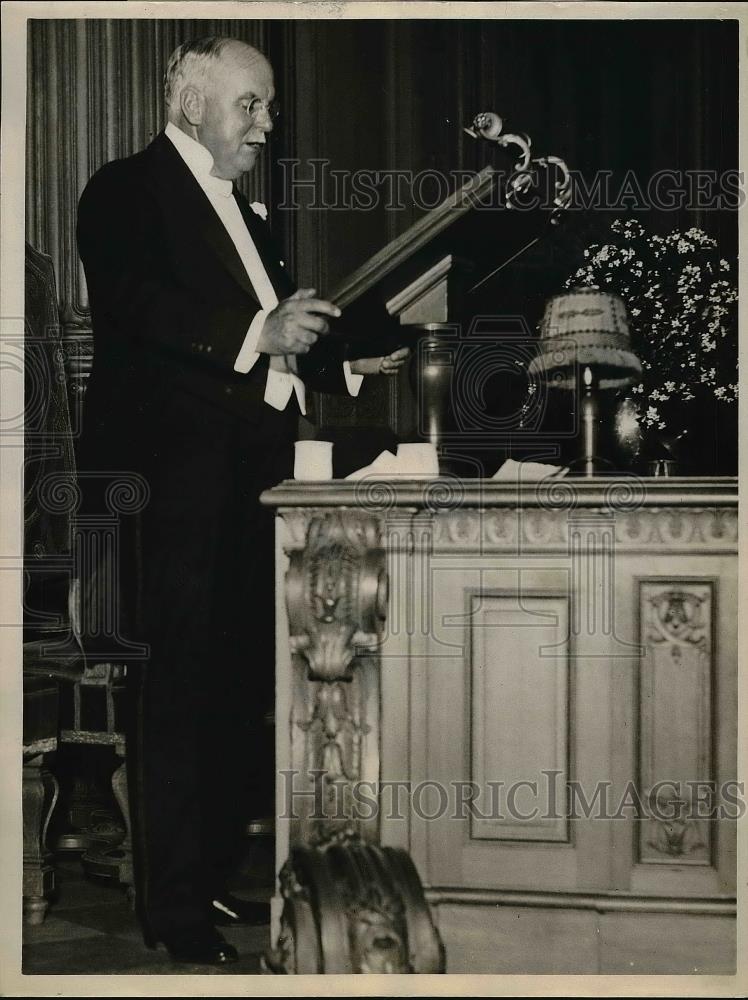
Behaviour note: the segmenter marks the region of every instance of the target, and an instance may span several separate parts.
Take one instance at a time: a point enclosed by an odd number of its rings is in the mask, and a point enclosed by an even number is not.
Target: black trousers
[[[259,504],[259,493],[290,475],[296,417],[291,409],[281,414],[269,408],[259,424],[247,423],[185,395],[170,398],[158,419],[152,422],[135,464],[148,483],[149,502],[123,529],[121,599],[133,637],[148,645],[148,659],[127,665],[129,714],[127,752],[138,911],[146,931],[158,936],[190,926],[205,917],[210,900],[223,889],[235,862],[247,819],[272,812],[274,780],[272,733],[264,719],[274,702],[274,514]]]

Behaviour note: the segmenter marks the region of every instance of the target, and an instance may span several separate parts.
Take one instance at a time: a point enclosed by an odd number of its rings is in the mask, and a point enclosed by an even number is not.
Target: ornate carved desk
[[[442,938],[449,972],[587,972],[670,973],[734,971],[735,951],[736,715],[737,671],[737,483],[730,479],[597,479],[518,485],[445,477],[435,481],[283,483],[262,497],[277,509],[277,858],[281,876],[274,904],[272,965],[286,971],[439,971]]]

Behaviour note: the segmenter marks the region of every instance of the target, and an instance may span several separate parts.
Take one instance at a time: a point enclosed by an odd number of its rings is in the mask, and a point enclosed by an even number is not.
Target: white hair
[[[175,118],[179,114],[181,94],[186,85],[201,88],[204,84],[210,67],[219,57],[223,49],[232,41],[228,37],[210,36],[183,43],[177,47],[169,58],[164,77],[164,95],[169,119]]]

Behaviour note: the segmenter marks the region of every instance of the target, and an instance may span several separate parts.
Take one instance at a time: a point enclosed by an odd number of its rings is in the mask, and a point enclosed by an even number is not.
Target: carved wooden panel
[[[737,553],[738,519],[736,509],[708,507],[682,510],[666,503],[653,509],[644,506],[644,488],[637,485],[630,490],[631,506],[616,498],[616,484],[608,488],[608,495],[598,508],[576,514],[578,483],[556,482],[551,485],[539,484],[536,491],[536,505],[513,508],[508,506],[478,510],[462,503],[460,493],[455,491],[453,505],[434,519],[433,542],[435,549],[448,552],[471,551],[513,552],[518,555],[541,551],[553,551],[570,554],[579,547],[583,535],[599,538],[598,550],[614,548],[616,555],[625,552],[659,553],[678,551],[696,554],[719,551]]]
[[[642,648],[638,704],[640,793],[647,816],[638,825],[638,861],[645,863],[677,865],[710,865],[712,852],[710,820],[705,817],[709,804],[705,788],[699,788],[696,783],[709,783],[714,777],[712,750],[714,737],[712,717],[713,691],[713,629],[715,594],[712,580],[676,579],[640,580],[638,586],[640,637]],[[704,795],[703,806],[697,802]]]
[[[364,691],[367,665],[377,663],[381,714],[367,708],[353,718],[379,719],[381,780],[404,785],[401,817],[385,807],[380,818],[380,842],[406,848],[422,875],[448,952],[448,971],[511,971],[536,962],[540,972],[564,970],[575,946],[580,970],[729,971],[734,960],[735,800],[721,792],[726,812],[708,827],[663,826],[636,817],[632,804],[665,779],[730,785],[736,777],[737,603],[737,498],[735,481],[645,481],[635,505],[625,501],[631,482],[568,483],[567,505],[562,494],[463,481],[453,506],[441,502],[455,483],[411,484],[282,484],[265,496],[283,507],[285,538],[291,554],[304,549],[312,521],[333,508],[355,521],[357,509],[378,512],[389,577],[388,619],[379,654],[353,667]],[[485,814],[485,802],[468,794],[482,783],[542,779],[541,767],[569,782],[568,801],[558,795],[555,812],[571,819],[543,828],[534,816],[518,829]],[[294,720],[308,720],[314,685],[299,657],[286,661],[281,643],[280,704],[301,706]],[[325,756],[319,722],[309,729],[294,724],[294,751],[281,733],[279,760],[301,768]],[[361,761],[365,765],[371,734],[363,733]],[[345,701],[358,712],[352,685]],[[293,674],[294,692],[287,691],[284,675]],[[615,616],[603,601],[608,585]],[[278,582],[285,586],[285,564],[280,561]],[[517,803],[528,811],[524,792]]]
[[[296,843],[317,842],[336,830],[352,828],[371,839],[376,839],[379,821],[376,784],[379,777],[379,690],[378,665],[375,657],[359,657],[354,661],[351,679],[326,682],[309,680],[306,661],[295,655],[292,694],[293,706],[290,721],[291,767],[283,779],[285,817],[291,821],[291,840]]]
[[[593,788],[608,739],[607,729],[594,729],[602,710],[599,706],[590,729],[586,705],[595,697],[601,706],[606,696],[604,671],[582,667],[573,657],[568,635],[573,603],[568,571],[549,565],[519,566],[514,559],[434,555],[427,567],[416,540],[413,578],[417,588],[414,604],[426,627],[417,620],[408,638],[410,673],[407,693],[411,710],[409,742],[399,768],[386,776],[409,777],[413,785],[410,825],[411,852],[425,880],[431,887],[511,888],[517,890],[571,891],[601,885],[605,876],[597,857],[606,833],[602,824],[584,820],[567,821],[566,782],[571,778]],[[383,731],[389,732],[387,707],[383,705]],[[537,790],[521,783],[537,781]]]
[[[379,661],[373,650],[386,613],[387,583],[378,519],[347,511],[321,512],[300,522],[289,516],[289,569],[284,580],[293,664],[293,682],[290,727],[291,759],[294,773],[287,775],[286,802],[292,806],[292,837],[298,841],[316,841],[350,827],[375,838],[378,825],[375,783],[379,776]],[[362,791],[369,801],[365,806],[353,797]]]
[[[482,594],[473,595],[471,602],[471,661],[472,779],[482,789],[492,788],[490,783],[505,782],[504,789],[486,797],[491,800],[482,811],[483,815],[501,812],[501,818],[472,816],[473,838],[530,841],[565,841],[569,839],[564,790],[568,781],[569,731],[568,695],[569,669],[567,642],[569,626],[568,596],[552,594]],[[555,809],[546,807],[555,800]]]

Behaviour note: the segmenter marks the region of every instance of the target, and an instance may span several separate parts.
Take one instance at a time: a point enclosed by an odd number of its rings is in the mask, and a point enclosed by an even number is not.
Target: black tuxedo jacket
[[[211,204],[170,140],[162,132],[143,152],[106,165],[93,176],[81,196],[78,215],[78,245],[88,284],[94,334],[94,364],[88,387],[84,417],[84,442],[105,444],[110,456],[143,439],[155,414],[174,396],[188,396],[190,405],[217,408],[248,423],[259,423],[269,407],[263,400],[269,357],[262,354],[248,374],[235,373],[233,366],[251,322],[260,305],[236,249]],[[346,392],[342,366],[346,346],[338,336],[320,337],[308,354],[298,356],[299,372],[309,388],[329,392]],[[236,200],[280,301],[291,293],[295,287],[282,266],[266,223],[253,212],[243,195],[235,189]],[[287,405],[298,415],[295,394]],[[293,422],[286,413],[285,426]]]

